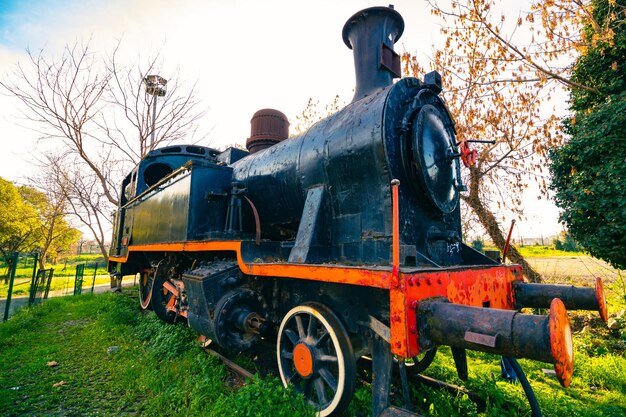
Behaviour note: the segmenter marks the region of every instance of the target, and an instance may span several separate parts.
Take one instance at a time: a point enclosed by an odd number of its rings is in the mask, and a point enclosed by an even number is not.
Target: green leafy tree
[[[561,240],[557,238],[553,240],[553,245],[556,250],[563,250],[563,244]]]
[[[67,251],[72,243],[77,242],[81,235],[79,231],[71,226],[65,218],[67,207],[67,201],[63,195],[54,188],[54,182],[51,182],[50,187],[44,192],[31,187],[25,186],[20,187],[19,191],[24,201],[34,208],[38,218],[38,222],[34,231],[31,245],[37,248],[40,252],[39,263],[40,268],[45,268],[45,263],[49,257],[56,257],[59,252]]]
[[[17,187],[7,180],[0,178],[0,252],[3,257],[12,252],[30,250],[36,240],[34,236],[37,229],[38,223],[37,213],[33,207],[24,201]]]
[[[626,268],[626,96],[625,92],[600,105],[595,106],[590,113],[577,115],[575,124],[569,124],[571,139],[567,144],[551,152],[552,187],[555,192],[555,202],[562,210],[561,219],[566,225],[572,237],[589,251],[592,255],[608,261],[616,267],[622,269]]]
[[[564,124],[567,132],[571,137],[568,142],[550,152],[551,187],[555,192],[555,202],[563,211],[561,217],[572,237],[583,246],[594,256],[604,259],[620,269],[626,268],[626,1],[599,0],[591,2],[592,12],[598,25],[587,25],[583,31],[590,47],[585,50],[574,66],[572,78],[579,83],[594,86],[593,90],[572,87],[570,95],[573,114]]]
[[[478,251],[482,251],[484,247],[483,241],[479,239],[476,239],[471,242],[472,249],[473,248]]]
[[[574,65],[571,78],[576,84],[572,85],[570,90],[571,104],[571,109],[579,113],[584,113],[615,99],[626,90],[626,0],[595,0],[590,2],[593,18],[590,24],[585,25],[583,31],[586,47],[581,49],[582,54]],[[590,88],[577,88],[576,85],[585,85]],[[578,114],[574,117],[577,118],[582,114]]]
[[[66,203],[62,196],[46,193],[29,186],[16,187],[13,183],[0,178],[0,255],[6,257],[12,252],[24,252],[36,250],[40,252],[40,267],[44,268],[47,255],[53,256],[60,252],[68,249],[70,245],[80,237],[80,232],[70,226],[64,216]]]

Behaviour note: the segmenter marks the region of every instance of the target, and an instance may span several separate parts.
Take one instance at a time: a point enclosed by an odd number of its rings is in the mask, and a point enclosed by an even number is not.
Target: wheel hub
[[[297,372],[304,378],[309,377],[313,372],[313,355],[309,347],[304,343],[298,343],[293,350],[293,360],[294,366]]]

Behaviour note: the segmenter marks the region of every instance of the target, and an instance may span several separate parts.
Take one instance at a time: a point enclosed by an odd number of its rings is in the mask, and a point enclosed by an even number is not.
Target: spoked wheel
[[[169,269],[166,262],[161,261],[155,270],[154,281],[152,287],[150,304],[156,315],[163,321],[167,323],[172,324],[176,321],[177,317],[175,306],[176,306],[176,298],[178,295],[178,291],[174,283],[168,278]]]
[[[307,399],[319,412],[319,416],[336,415],[345,409],[353,397],[356,381],[356,360],[352,346],[347,333],[340,321],[330,309],[320,303],[308,303],[296,307],[289,311],[283,319],[279,330],[277,344],[277,356],[280,375],[284,386],[293,385],[296,391],[303,393]]]
[[[153,285],[156,272],[158,266],[152,267],[143,269],[140,273],[139,286],[139,296],[140,306],[142,310],[151,309],[151,298]]]

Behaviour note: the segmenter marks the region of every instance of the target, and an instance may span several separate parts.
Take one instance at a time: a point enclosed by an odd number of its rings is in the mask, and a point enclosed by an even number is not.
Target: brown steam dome
[[[280,111],[273,109],[263,109],[256,112],[251,119],[251,134],[246,143],[246,147],[251,154],[272,146],[288,138],[289,132],[289,123],[287,117]]]

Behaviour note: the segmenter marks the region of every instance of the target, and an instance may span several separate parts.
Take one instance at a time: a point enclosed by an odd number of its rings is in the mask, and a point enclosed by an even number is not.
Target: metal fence
[[[78,295],[82,294],[83,276],[84,275],[85,263],[76,265],[75,279],[74,286],[74,295]]]
[[[31,286],[28,305],[30,306],[32,305],[41,303],[44,300],[48,298],[49,291],[52,279],[54,272],[54,268],[40,270],[37,273],[35,277],[31,282]]]
[[[14,310],[18,307],[26,305],[30,306],[42,303],[50,294],[51,285],[54,275],[54,268],[38,269],[38,253],[12,253],[5,258],[0,257],[0,274],[4,271],[4,276],[0,275],[0,280],[4,279],[4,282],[7,286],[7,295],[4,301],[4,313],[3,320],[6,321],[10,317],[12,304]],[[89,278],[84,277],[88,268],[86,263],[76,265],[73,294],[78,295],[82,294],[84,284]],[[30,270],[32,261],[32,276],[29,282],[21,282],[15,283],[16,273],[19,264],[22,278],[24,275],[24,269]],[[15,287],[30,284],[28,291],[28,299],[22,296],[14,299]],[[90,287],[90,292],[93,293],[97,276],[98,263],[93,263],[93,270],[92,281]],[[25,293],[21,289],[18,293]]]
[[[10,310],[10,306],[12,295],[17,264],[18,260],[18,254],[14,253],[3,260],[7,266],[8,271],[4,281],[8,281],[8,288],[7,297],[5,305],[4,316],[3,321],[8,320]]]

